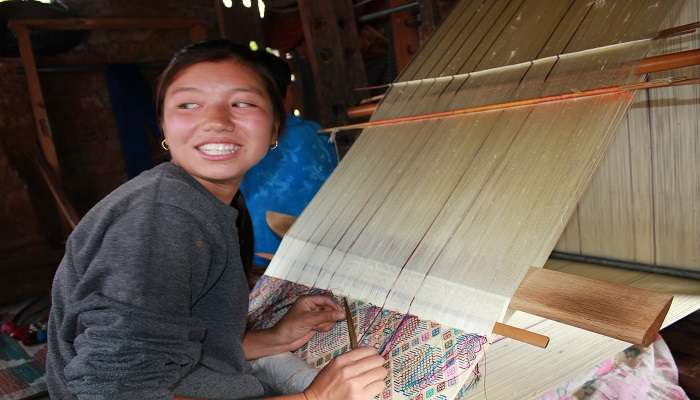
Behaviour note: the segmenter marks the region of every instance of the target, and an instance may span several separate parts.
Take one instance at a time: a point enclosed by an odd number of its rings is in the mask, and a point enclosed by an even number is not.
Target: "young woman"
[[[245,332],[248,292],[235,227],[236,211],[229,206],[246,171],[258,162],[275,143],[284,122],[283,103],[274,83],[253,52],[222,40],[191,45],[177,53],[162,75],[157,92],[157,106],[165,139],[162,144],[170,151],[172,161],[153,168],[121,186],[94,207],[74,230],[66,245],[66,253],[54,279],[52,307],[49,324],[49,351],[47,363],[47,381],[52,399],[161,399],[186,398],[237,399],[267,397],[263,384],[252,375],[247,360],[294,350],[308,341],[317,330],[329,330],[344,313],[329,297],[311,296],[300,299],[277,325],[268,330]],[[371,349],[359,349],[340,356],[327,366],[303,393],[280,397],[310,400],[368,399],[382,390],[386,371],[382,366],[384,360]]]

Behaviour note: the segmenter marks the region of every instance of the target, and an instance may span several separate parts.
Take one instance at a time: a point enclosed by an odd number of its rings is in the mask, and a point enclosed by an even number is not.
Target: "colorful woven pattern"
[[[44,346],[32,356],[28,355],[21,345],[13,339],[0,333],[0,400],[17,400],[27,398],[42,393],[46,393],[45,374],[44,363],[45,365],[46,346]]]
[[[378,349],[387,361],[385,365],[391,372],[385,381],[387,385],[379,399],[448,400],[457,398],[462,388],[472,384],[476,377],[474,368],[483,355],[487,341],[485,337],[469,334],[409,315],[404,315],[361,302],[349,300],[349,304],[361,346],[370,346]],[[258,329],[270,327],[280,319],[298,297],[309,294],[330,293],[270,277],[264,276],[252,291],[250,300],[249,327]],[[331,331],[318,334],[295,353],[310,364],[319,368],[349,349],[349,340],[346,322],[339,322]]]

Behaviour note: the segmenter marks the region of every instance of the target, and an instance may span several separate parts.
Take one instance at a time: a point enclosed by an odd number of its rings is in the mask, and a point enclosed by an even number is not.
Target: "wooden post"
[[[299,0],[300,14],[304,31],[307,53],[314,78],[319,111],[320,122],[325,125],[347,120],[345,110],[356,101],[357,94],[351,88],[366,86],[366,76],[363,62],[358,46],[358,36],[352,3],[348,0],[327,1]]]
[[[34,119],[37,131],[37,139],[43,154],[52,171],[60,181],[61,174],[59,162],[53,139],[53,134],[50,126],[45,103],[37,70],[35,58],[32,49],[31,39],[29,33],[29,29],[24,25],[16,25],[14,29],[18,41],[21,58],[23,62],[27,78],[29,94],[34,116]]]
[[[408,10],[395,13],[390,17],[391,22],[394,47],[394,51],[396,63],[396,72],[403,70],[408,64],[419,47],[419,35],[416,29],[410,25],[416,21],[413,15],[414,10]],[[389,6],[393,7],[405,4],[408,0],[389,0]]]

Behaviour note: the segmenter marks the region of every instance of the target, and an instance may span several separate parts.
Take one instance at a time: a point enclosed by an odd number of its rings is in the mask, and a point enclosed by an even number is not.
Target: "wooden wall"
[[[589,187],[580,202],[557,246],[558,251],[700,271],[700,85],[658,89],[637,93],[635,100]],[[666,53],[700,48],[700,34],[696,33],[663,42],[657,53]],[[680,14],[669,26],[675,26],[700,20],[700,0],[687,0]],[[700,66],[663,73],[652,74],[649,80],[669,75],[696,77],[700,76]]]

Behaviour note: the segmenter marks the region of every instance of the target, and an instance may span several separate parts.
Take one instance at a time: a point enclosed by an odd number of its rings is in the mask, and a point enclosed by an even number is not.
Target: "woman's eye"
[[[247,108],[254,107],[254,104],[246,102],[235,102],[231,105],[234,107],[239,108]]]
[[[196,103],[182,103],[177,106],[177,108],[189,110],[198,108],[200,106]]]

